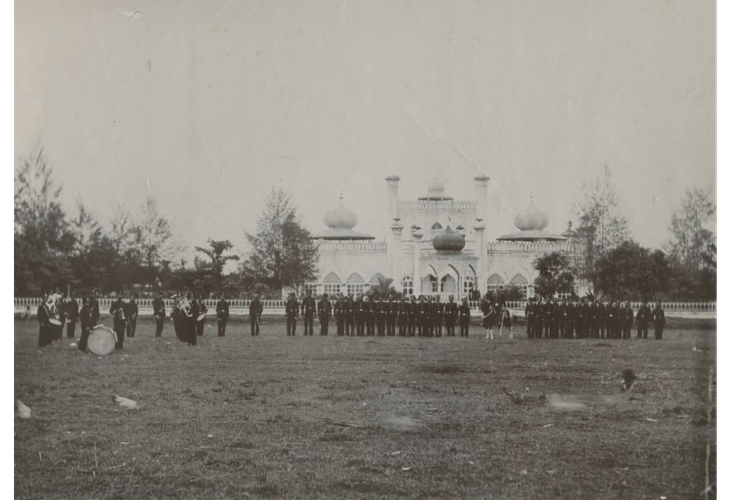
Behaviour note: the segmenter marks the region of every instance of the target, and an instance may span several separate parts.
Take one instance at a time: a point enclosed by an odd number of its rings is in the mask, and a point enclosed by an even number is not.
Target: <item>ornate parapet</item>
[[[385,241],[367,240],[321,240],[318,244],[319,251],[323,253],[344,252],[387,252],[387,244]]]
[[[571,254],[575,252],[574,244],[569,241],[492,241],[487,244],[488,254],[495,254],[521,253],[530,254],[541,254],[555,252],[559,252],[567,254]]]
[[[427,211],[446,212],[473,214],[476,209],[476,201],[444,200],[399,200],[398,205],[399,213],[419,213]]]

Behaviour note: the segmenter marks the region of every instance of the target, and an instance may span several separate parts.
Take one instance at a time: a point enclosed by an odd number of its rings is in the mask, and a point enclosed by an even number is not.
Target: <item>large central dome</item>
[[[427,184],[427,191],[428,191],[426,195],[418,198],[420,200],[430,200],[435,201],[446,200],[453,200],[453,198],[444,194],[444,185],[442,182],[434,181]]]
[[[449,224],[445,230],[436,235],[432,240],[433,248],[438,251],[460,251],[464,248],[465,244],[464,236],[450,228]]]

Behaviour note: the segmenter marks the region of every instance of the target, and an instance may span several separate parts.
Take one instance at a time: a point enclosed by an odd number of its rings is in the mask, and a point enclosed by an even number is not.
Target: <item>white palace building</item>
[[[537,273],[533,266],[536,258],[555,251],[572,256],[573,246],[568,240],[569,232],[562,235],[545,232],[550,218],[532,204],[514,218],[517,231],[499,237],[486,234],[488,184],[490,178],[481,174],[475,178],[475,200],[456,200],[445,194],[443,183],[435,182],[429,184],[425,195],[415,200],[403,200],[398,197],[399,176],[386,177],[388,219],[391,223],[386,239],[380,242],[372,236],[354,231],[358,219],[356,214],[344,207],[343,202],[325,214],[324,221],[328,229],[312,236],[319,244],[318,282],[304,285],[314,294],[360,294],[381,278],[392,278],[396,289],[408,295],[438,294],[444,298],[451,294],[459,298],[468,297],[474,289],[483,293],[513,285],[519,287],[527,297],[533,296],[533,283]]]

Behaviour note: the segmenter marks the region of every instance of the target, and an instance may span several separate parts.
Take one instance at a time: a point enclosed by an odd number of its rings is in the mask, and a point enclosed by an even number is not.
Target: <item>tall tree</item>
[[[578,225],[573,240],[578,249],[579,258],[576,263],[577,274],[581,277],[591,280],[595,277],[597,260],[629,238],[628,220],[619,211],[619,200],[614,188],[611,170],[605,165],[603,173],[584,185],[582,199],[577,208]]]
[[[652,252],[631,241],[627,241],[609,252],[597,262],[598,271],[594,283],[596,289],[602,292],[612,300],[650,300],[657,296],[669,292],[666,288],[666,278],[669,274],[668,265],[663,253],[659,251]]]
[[[688,268],[696,271],[711,263],[706,258],[711,252],[711,247],[715,245],[716,239],[712,230],[708,227],[715,222],[716,209],[712,189],[694,187],[687,190],[679,208],[672,216],[669,227],[671,237],[667,245],[669,254],[680,263]]]
[[[317,245],[311,240],[309,231],[302,227],[296,216],[296,209],[290,196],[282,189],[274,188],[268,197],[265,210],[258,223],[258,231],[257,235],[246,234],[252,248],[250,257],[244,266],[245,270],[259,281],[263,282],[278,290],[285,286],[300,286],[306,281],[315,279],[318,258]]]
[[[75,239],[59,199],[62,187],[55,184],[52,175],[52,169],[40,145],[28,157],[16,159],[14,178],[14,283],[15,292],[21,294],[36,294],[54,287],[63,288],[70,276],[70,270],[67,255],[74,246]]]
[[[209,262],[212,279],[212,287],[214,291],[222,291],[224,267],[228,261],[236,261],[240,258],[236,255],[226,255],[225,253],[233,248],[232,243],[228,240],[217,241],[209,238],[207,248],[195,246],[196,251],[207,256],[210,262]]]
[[[160,264],[163,260],[172,260],[180,249],[172,230],[170,221],[160,214],[156,199],[149,195],[140,209],[139,218],[133,228],[135,239],[140,256],[140,262],[146,273],[146,279],[150,282],[155,281]]]
[[[544,298],[550,298],[559,293],[573,293],[574,276],[568,258],[560,252],[553,252],[536,259],[534,263],[535,269],[540,273],[534,282],[534,292]]]

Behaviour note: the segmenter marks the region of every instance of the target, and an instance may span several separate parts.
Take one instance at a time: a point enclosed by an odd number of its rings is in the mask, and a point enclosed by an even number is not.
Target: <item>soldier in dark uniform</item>
[[[287,336],[295,336],[296,330],[297,318],[299,311],[299,304],[294,293],[290,293],[288,297],[287,301],[285,305],[285,311],[287,330]]]
[[[49,312],[46,305],[47,295],[45,295],[37,310],[37,318],[39,325],[38,347],[45,347],[51,343],[51,334],[52,336],[49,320]]]
[[[260,299],[258,293],[255,293],[250,303],[249,308],[249,314],[251,330],[251,336],[258,336],[260,330],[259,326],[260,324],[260,320],[263,310],[263,303]]]
[[[462,298],[462,304],[458,308],[458,318],[460,330],[460,337],[468,337],[470,321],[471,312],[469,304],[467,298]]]
[[[575,306],[575,311],[573,319],[574,323],[574,332],[575,338],[580,339],[586,336],[585,324],[585,320],[587,312],[587,304],[579,300]]]
[[[344,308],[344,301],[343,296],[339,295],[333,305],[333,315],[336,322],[337,336],[343,336],[344,334],[345,321]]]
[[[311,296],[311,292],[308,291],[302,301],[301,305],[301,309],[303,317],[304,331],[304,336],[312,336],[314,332],[314,320],[316,313],[316,306],[315,299]]]
[[[207,314],[208,310],[202,295],[197,297],[198,309],[198,314],[195,321],[196,323],[196,336],[203,336],[205,324],[207,319]]]
[[[435,300],[433,320],[433,326],[434,336],[441,337],[443,332],[443,326],[445,318],[445,304],[443,304],[439,296],[435,296]]]
[[[599,339],[599,329],[600,313],[603,314],[600,309],[600,305],[599,301],[594,301],[596,302],[592,302],[591,307],[589,311],[589,316],[588,320],[589,326],[589,338]]]
[[[324,293],[318,305],[318,315],[320,323],[320,336],[328,336],[328,326],[332,310],[332,305],[328,298],[328,294]]]
[[[161,337],[163,330],[166,313],[165,305],[163,300],[159,292],[157,292],[152,302],[153,313],[155,320],[156,326],[156,330],[155,337]]]
[[[351,296],[346,296],[344,299],[345,330],[345,335],[350,336],[356,335],[356,319],[355,302]]]
[[[119,294],[116,300],[111,305],[109,313],[113,316],[114,328],[116,336],[116,349],[122,349],[124,343],[126,324],[127,322],[125,308],[126,304],[123,302],[122,298]]]
[[[573,301],[568,299],[564,299],[561,304],[560,317],[560,334],[561,338],[569,339],[573,338],[574,326],[575,323],[574,318],[574,311],[575,305]]]
[[[623,338],[630,339],[633,333],[631,333],[634,321],[634,311],[629,301],[625,305],[625,321],[623,333]]]
[[[416,335],[418,327],[419,305],[415,296],[412,296],[410,301],[408,305],[408,334],[412,337]]]
[[[418,332],[419,336],[428,336],[429,330],[429,316],[430,308],[429,304],[424,296],[420,296],[418,304]]]
[[[397,303],[398,311],[398,336],[406,336],[408,333],[408,325],[409,305],[408,298],[404,296],[401,301]]]
[[[526,326],[527,338],[533,338],[533,330],[532,328],[534,312],[534,300],[532,297],[527,303],[524,311],[524,315],[526,319]]]
[[[644,301],[639,308],[635,318],[636,322],[637,332],[637,339],[648,339],[648,324],[651,320],[651,311],[648,305]]]
[[[371,301],[369,297],[365,296],[363,300],[363,306],[365,319],[366,329],[366,336],[373,336],[375,327],[375,311],[373,302]]]
[[[396,327],[398,319],[399,305],[392,296],[389,296],[387,303],[386,326],[386,332],[388,336],[396,336]]]
[[[229,303],[225,299],[223,293],[217,303],[216,308],[218,331],[218,337],[224,337],[226,333],[226,327],[229,317]]]
[[[366,313],[365,306],[365,301],[363,295],[359,294],[354,302],[353,307],[355,317],[356,327],[356,336],[363,336],[365,332]]]
[[[446,333],[447,336],[455,337],[455,327],[456,321],[458,317],[458,304],[455,303],[453,295],[450,295],[448,301],[445,305],[445,311]]]
[[[67,298],[65,305],[65,317],[67,322],[66,327],[67,338],[71,339],[75,338],[75,334],[76,324],[79,318],[79,306],[77,301],[72,295]]]
[[[388,313],[388,304],[380,298],[376,298],[374,304],[373,303],[374,309],[375,319],[377,331],[378,336],[385,336],[386,322],[386,317]]]
[[[126,331],[127,337],[134,337],[136,330],[137,321],[138,313],[138,306],[136,302],[135,294],[131,293],[130,301],[125,304],[124,309],[125,314],[126,318]]]
[[[655,336],[656,340],[662,340],[663,332],[666,321],[664,310],[662,308],[661,301],[657,301],[657,303],[653,312],[653,320],[655,328]]]

